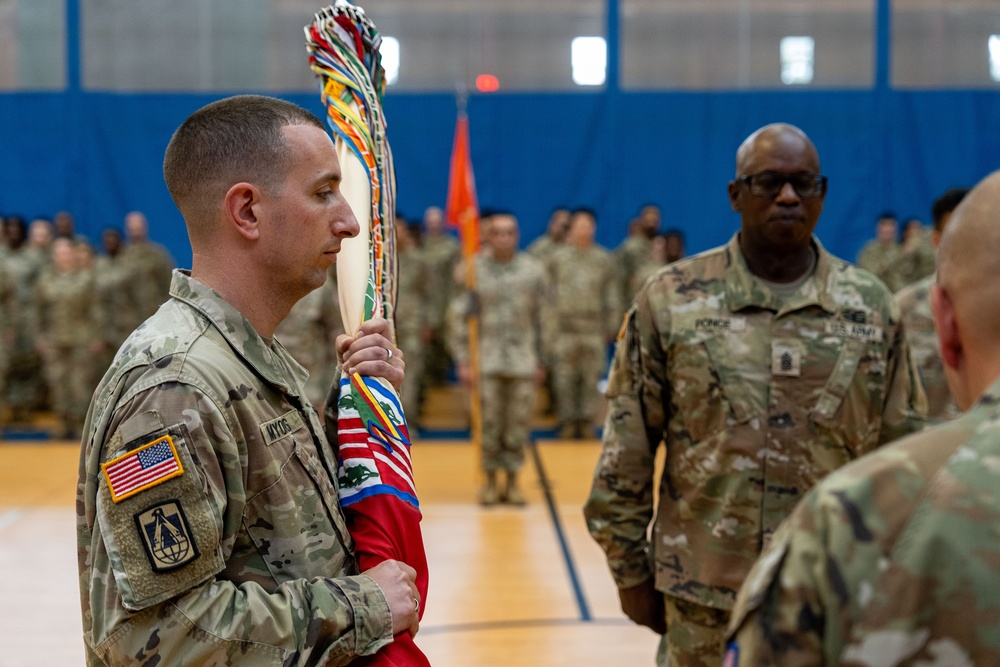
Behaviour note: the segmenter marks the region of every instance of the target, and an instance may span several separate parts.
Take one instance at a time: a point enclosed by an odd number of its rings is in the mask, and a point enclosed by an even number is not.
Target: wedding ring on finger
[[[387,353],[387,358],[385,362],[390,363],[394,356],[394,355],[391,349],[385,348]]]
[[[419,601],[417,598],[413,598],[414,605],[414,609],[415,613],[419,616],[420,610],[420,606]]]

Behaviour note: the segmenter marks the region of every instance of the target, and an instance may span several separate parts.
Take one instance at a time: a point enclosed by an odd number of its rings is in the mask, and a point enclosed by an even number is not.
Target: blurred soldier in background
[[[133,301],[137,306],[139,319],[132,326],[139,324],[151,315],[167,300],[174,262],[167,250],[162,246],[149,240],[148,235],[148,222],[144,214],[134,210],[125,216],[125,232],[128,242],[122,250],[122,261],[128,265],[132,279]]]
[[[441,384],[446,378],[451,367],[451,360],[447,352],[444,328],[447,310],[456,289],[454,279],[455,269],[461,258],[461,250],[457,239],[445,233],[443,211],[437,207],[430,207],[425,211],[423,220],[424,230],[421,246],[421,254],[429,272],[430,283],[427,303],[427,323],[430,329],[430,339],[427,345],[425,355],[424,380],[428,387]]]
[[[548,302],[544,270],[540,262],[528,254],[517,251],[519,234],[518,222],[513,215],[500,213],[492,216],[489,232],[490,255],[475,257],[476,291],[463,293],[455,300],[449,313],[450,347],[456,362],[459,379],[468,387],[474,380],[470,366],[468,320],[470,315],[478,315],[482,421],[482,466],[487,478],[478,498],[482,505],[490,506],[500,502],[523,506],[525,499],[518,482],[518,472],[522,466],[536,403],[536,387],[543,377],[542,325],[541,314]],[[505,478],[502,487],[498,482],[499,471],[503,471]]]
[[[933,274],[902,289],[896,295],[901,309],[902,319],[928,401],[928,418],[934,422],[956,418],[960,413],[951,395],[945,375],[940,353],[939,342],[933,319],[930,293],[937,276]],[[932,209],[933,222],[932,243],[936,249],[953,212],[968,192],[966,188],[956,188],[946,192],[934,202]]]
[[[543,263],[547,263],[553,252],[564,243],[569,226],[571,212],[564,208],[555,208],[551,214],[547,226],[546,233],[535,240],[527,247],[527,252]]]
[[[554,327],[546,332],[547,339],[546,348],[552,350],[561,439],[593,437],[593,423],[598,411],[599,394],[597,384],[606,369],[608,340],[612,340],[620,322],[620,289],[616,280],[611,254],[605,249],[595,244],[596,216],[590,209],[578,209],[572,216],[566,244],[554,253],[548,267],[553,294],[550,306],[555,316]]]
[[[660,208],[654,205],[646,205],[641,210],[639,216],[630,223],[628,236],[614,252],[614,261],[620,293],[619,301],[624,309],[631,303],[639,270],[649,263],[653,250],[653,245],[658,234],[661,221]]]
[[[430,291],[432,282],[429,269],[419,248],[419,225],[409,225],[403,217],[397,216],[397,239],[398,283],[395,317],[397,344],[405,353],[406,371],[400,393],[400,397],[411,435],[415,434],[419,426],[422,396],[421,382],[424,368],[425,347],[430,339],[430,334],[428,305],[431,301]]]
[[[102,231],[102,245],[105,253],[96,259],[95,276],[95,288],[104,318],[100,333],[104,343],[101,353],[98,357],[98,365],[101,369],[99,377],[107,370],[115,353],[135,326],[141,322],[138,306],[134,300],[135,292],[131,284],[132,278],[129,267],[122,258],[122,235],[117,229],[109,228]]]
[[[933,274],[935,269],[935,246],[932,241],[931,230],[927,230],[919,219],[911,218],[906,221],[903,228],[903,237],[899,255],[896,266],[896,276],[900,289]]]
[[[335,342],[338,335],[344,333],[340,310],[335,267],[330,267],[325,284],[309,293],[295,304],[286,317],[275,330],[275,336],[298,363],[310,373],[305,385],[307,399],[321,413],[336,372],[337,366]]]
[[[53,412],[60,423],[59,437],[65,439],[79,438],[89,402],[94,389],[93,360],[101,340],[99,333],[102,320],[95,292],[93,271],[80,271],[78,254],[73,240],[60,236],[52,243],[53,266],[40,277],[34,289],[34,311],[37,348],[44,361],[45,378],[48,383]]]
[[[13,281],[16,305],[15,312],[13,342],[8,362],[7,383],[7,400],[14,422],[25,423],[29,420],[30,412],[42,407],[46,399],[46,388],[42,373],[42,360],[36,348],[36,332],[33,315],[34,293],[36,282],[49,264],[49,244],[51,240],[51,225],[45,219],[35,219],[26,231],[23,220],[14,217],[8,224],[8,245],[11,251],[5,261],[8,272]]]
[[[546,233],[535,240],[527,247],[527,252],[540,261],[547,271],[553,255],[558,249],[564,246],[569,227],[571,214],[570,210],[562,207],[557,207],[552,211],[548,223]],[[555,414],[558,403],[556,396],[554,362],[550,354],[549,357],[541,361],[545,364],[545,373],[544,386],[549,398],[545,407],[546,414]],[[555,310],[547,309],[542,312],[544,332],[558,327]]]
[[[888,211],[881,214],[876,224],[876,238],[868,242],[860,251],[857,258],[857,265],[877,276],[892,291],[897,291],[901,286],[898,275],[898,263],[900,255],[900,248],[897,241],[898,231],[898,222],[894,213]]]

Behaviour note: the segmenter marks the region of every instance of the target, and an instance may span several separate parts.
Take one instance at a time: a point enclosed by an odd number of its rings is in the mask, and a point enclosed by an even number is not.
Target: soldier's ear
[[[941,285],[935,283],[931,287],[931,304],[934,317],[935,326],[939,339],[940,350],[942,361],[946,368],[959,371],[963,355],[962,351],[963,347],[956,318],[955,306],[950,296]]]
[[[244,182],[234,184],[227,192],[224,201],[224,210],[226,222],[233,226],[242,236],[249,240],[255,240],[259,238],[260,232],[260,222],[259,218],[261,203],[261,194],[257,186]]]
[[[735,181],[730,181],[728,185],[728,197],[732,210],[736,212],[741,212],[740,191],[739,183]]]

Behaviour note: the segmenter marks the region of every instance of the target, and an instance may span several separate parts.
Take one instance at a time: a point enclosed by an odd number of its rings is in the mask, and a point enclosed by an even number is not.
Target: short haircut
[[[933,227],[936,232],[942,232],[945,215],[953,211],[969,192],[969,188],[952,188],[944,193],[933,202],[932,209]]]
[[[595,210],[589,207],[584,206],[578,207],[571,212],[571,217],[576,217],[577,215],[584,214],[589,215],[596,225],[597,217]]]
[[[174,201],[189,224],[212,210],[232,185],[241,182],[252,183],[266,190],[273,190],[282,182],[290,157],[281,129],[289,125],[313,125],[325,130],[322,121],[309,111],[289,102],[270,97],[254,95],[241,95],[220,100],[204,106],[188,117],[174,133],[165,152],[163,167],[164,179]]]

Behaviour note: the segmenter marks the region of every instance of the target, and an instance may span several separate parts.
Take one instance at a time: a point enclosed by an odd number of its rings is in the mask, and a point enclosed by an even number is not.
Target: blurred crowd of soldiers
[[[102,253],[98,253],[88,239],[76,233],[72,215],[62,211],[51,220],[39,218],[28,224],[18,216],[2,219],[0,246],[0,417],[16,424],[28,424],[39,410],[49,409],[58,421],[56,437],[78,438],[93,391],[124,338],[166,300],[174,261],[164,248],[148,240],[148,223],[142,212],[130,212],[125,218],[124,233],[111,227],[101,234]]]
[[[546,387],[543,409],[556,414],[561,438],[591,438],[602,409],[597,385],[606,372],[609,345],[636,290],[658,269],[685,256],[683,232],[675,229],[661,231],[661,209],[647,203],[628,225],[628,235],[613,251],[595,243],[597,217],[591,209],[555,208],[544,233],[521,252],[518,219],[504,211],[483,211],[477,269],[480,283],[474,293],[466,288],[461,249],[440,208],[427,208],[420,223],[398,218],[399,288],[396,322],[399,345],[406,355],[407,371],[402,397],[411,426],[419,426],[422,401],[428,388],[447,383],[454,373],[461,382],[470,383],[467,317],[474,312],[481,317],[480,346],[485,446],[496,455],[483,461],[488,475],[502,470],[515,475],[537,401],[536,384]],[[138,211],[125,216],[124,233],[112,227],[102,232],[100,250],[75,232],[72,214],[60,212],[52,220],[36,219],[29,224],[17,216],[3,220],[0,248],[0,423],[28,424],[39,411],[50,410],[59,422],[56,436],[76,438],[92,391],[124,338],[166,299],[174,261],[165,248],[149,240],[147,218]],[[299,302],[275,335],[310,372],[309,397],[321,405],[335,370],[334,339],[342,331],[334,271],[326,285]],[[896,218],[887,212],[877,222],[877,236],[859,253],[858,264],[876,274],[894,291],[934,273],[933,233],[916,220],[908,221],[898,242]],[[486,504],[521,495],[514,483],[508,495],[498,485],[487,488]],[[516,380],[510,399],[496,395],[499,380]],[[914,336],[928,335],[920,312],[908,329]],[[494,246],[502,247],[500,260],[494,257]]]

